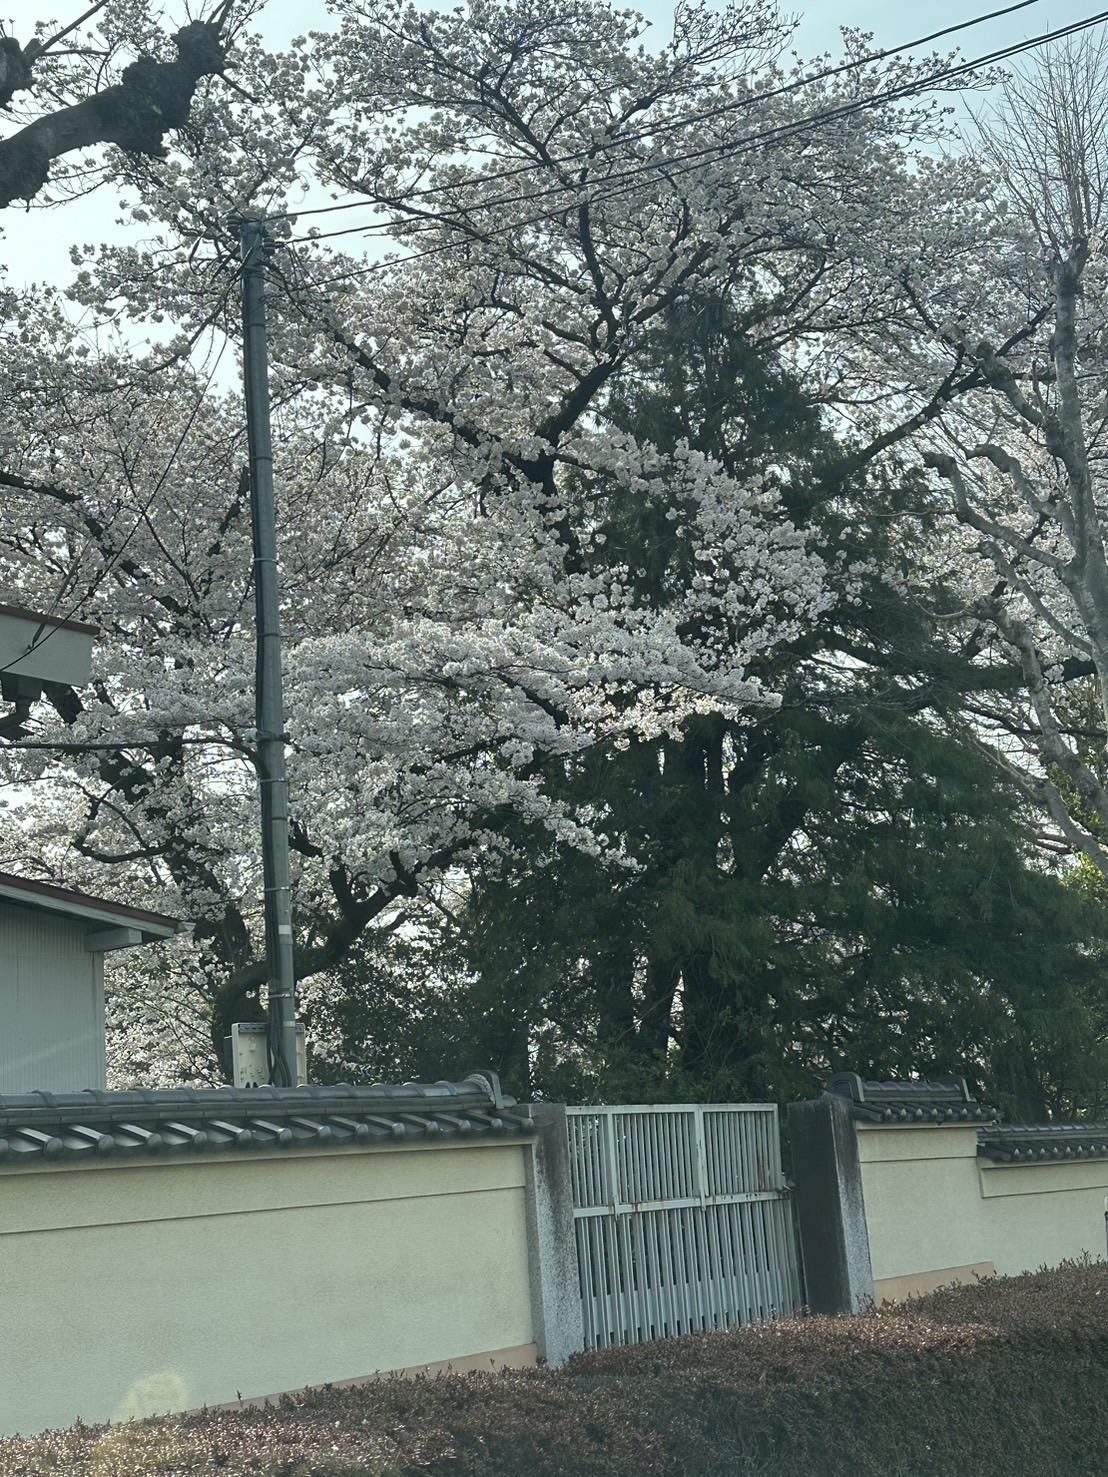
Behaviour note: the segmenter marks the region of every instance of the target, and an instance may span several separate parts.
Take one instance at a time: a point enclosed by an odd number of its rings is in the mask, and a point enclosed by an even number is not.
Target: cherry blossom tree
[[[873,573],[790,517],[787,478],[737,467],[681,441],[664,449],[603,415],[615,378],[635,375],[651,331],[681,302],[723,297],[753,352],[787,352],[808,402],[834,427],[853,466],[889,456],[985,374],[971,355],[935,355],[927,300],[974,305],[987,296],[982,247],[1001,232],[974,162],[932,155],[941,116],[909,96],[930,73],[869,55],[856,39],[846,66],[806,83],[778,63],[789,30],[765,1],[679,10],[671,42],[648,53],[635,18],[591,0],[473,5],[466,14],[339,0],[340,29],[270,57],[243,31],[228,52],[242,96],[199,79],[178,148],[163,159],[121,155],[117,173],[156,241],[88,258],[74,292],[91,319],[79,333],[50,299],[11,303],[11,332],[22,346],[1,410],[10,509],[0,534],[4,584],[19,595],[52,570],[70,611],[104,629],[95,694],[61,696],[6,764],[26,782],[44,781],[34,831],[6,839],[22,860],[76,880],[111,867],[117,885],[195,920],[195,946],[159,985],[163,998],[199,1010],[217,1047],[229,1023],[259,1009],[258,871],[254,863],[247,493],[241,416],[198,357],[236,334],[228,216],[262,203],[274,220],[270,289],[300,979],[324,978],[368,927],[394,927],[412,899],[432,905],[458,863],[494,857],[516,826],[625,866],[600,805],[566,797],[549,776],[591,747],[657,740],[708,711],[736,720],[777,702],[770,659]],[[668,525],[684,551],[681,582],[658,601],[628,553],[605,545],[613,506],[629,498]],[[166,319],[171,341],[144,358],[111,342],[110,314]],[[343,211],[307,237],[288,208],[304,185],[322,180],[342,196]],[[369,258],[333,248],[327,229],[383,235],[392,256]],[[195,1036],[180,1072],[206,1070]]]
[[[558,526],[599,530],[612,495],[602,476],[610,447],[595,447],[593,476],[568,478],[556,525],[524,507],[516,489],[486,478],[476,498],[435,460],[355,434],[349,415],[326,420],[311,401],[291,400],[277,414],[287,644],[287,679],[302,978],[336,963],[365,927],[428,886],[465,855],[494,847],[509,814],[569,845],[604,849],[603,817],[568,805],[543,783],[542,761],[673,729],[704,705],[739,713],[774,699],[746,669],[782,640],[799,636],[805,614],[825,602],[824,568],[762,486],[748,487],[698,456],[638,458],[637,497],[673,517],[696,573],[679,600],[661,611],[637,593],[633,574],[586,537],[572,563],[565,559]],[[3,539],[7,587],[27,600],[49,570],[69,608],[97,621],[103,632],[95,696],[53,694],[59,726],[42,719],[27,744],[4,755],[24,782],[49,779],[35,837],[43,863],[76,881],[113,866],[162,906],[194,918],[203,960],[195,978],[221,1032],[265,978],[252,929],[258,877],[246,858],[253,817],[249,521],[240,416],[185,366],[168,377],[76,342],[66,376],[52,348],[21,407],[36,418],[46,384],[53,411],[4,477],[15,514]],[[35,743],[67,745],[68,805],[53,790],[55,750]],[[25,858],[27,837],[10,832],[7,843]]]

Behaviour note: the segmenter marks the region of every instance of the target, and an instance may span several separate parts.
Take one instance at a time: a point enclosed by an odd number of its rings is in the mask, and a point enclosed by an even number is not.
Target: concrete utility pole
[[[256,678],[256,750],[261,804],[265,934],[268,989],[268,1055],[273,1086],[297,1086],[297,1045],[288,814],[277,576],[276,522],[269,406],[267,348],[264,293],[265,219],[262,215],[229,221],[240,237],[243,269],[244,382],[250,465],[253,560],[257,639]]]

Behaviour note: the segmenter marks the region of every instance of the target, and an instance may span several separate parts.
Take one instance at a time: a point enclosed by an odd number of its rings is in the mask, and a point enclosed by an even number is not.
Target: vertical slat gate
[[[586,1348],[599,1348],[721,1328],[789,1314],[801,1304],[800,1278],[791,1206],[781,1166],[775,1104],[571,1107],[567,1110],[576,1233]]]

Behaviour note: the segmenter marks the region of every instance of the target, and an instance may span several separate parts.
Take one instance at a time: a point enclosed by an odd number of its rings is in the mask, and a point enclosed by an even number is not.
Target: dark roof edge
[[[825,1085],[826,1094],[849,1099],[856,1123],[889,1126],[968,1126],[999,1121],[1002,1116],[998,1109],[974,1100],[964,1077],[950,1076],[932,1080],[864,1081],[856,1072],[838,1072],[828,1078]]]
[[[0,602],[0,616],[8,615],[56,628],[69,630],[94,636],[100,635],[100,627],[97,625],[49,615],[6,602]]]
[[[24,894],[29,905],[55,904],[58,911],[94,910],[118,919],[148,926],[169,936],[188,926],[175,917],[83,893],[79,891],[0,871],[0,888]],[[1,897],[0,901],[19,901]]]
[[[843,1071],[832,1074],[827,1080],[825,1087],[827,1092],[850,1097],[857,1102],[878,1102],[886,1099],[900,1101],[915,1098],[971,1103],[975,1101],[969,1091],[965,1078],[960,1076],[946,1076],[935,1079],[908,1079],[885,1081],[864,1081],[858,1073]]]
[[[350,1084],[312,1085],[299,1087],[134,1089],[113,1091],[93,1089],[69,1093],[37,1091],[19,1095],[0,1096],[0,1125],[32,1124],[41,1119],[73,1118],[90,1123],[110,1118],[176,1115],[193,1118],[265,1115],[278,1116],[313,1113],[444,1108],[465,1103],[496,1108],[517,1106],[514,1099],[504,1097],[496,1073],[483,1071],[470,1074],[460,1082],[354,1085]]]

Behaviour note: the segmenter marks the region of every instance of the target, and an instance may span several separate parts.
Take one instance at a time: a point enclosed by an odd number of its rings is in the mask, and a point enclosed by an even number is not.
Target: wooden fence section
[[[726,1105],[571,1107],[567,1110],[576,1233],[586,1348],[600,1348],[732,1326],[792,1313],[802,1301],[792,1206],[782,1172],[776,1105]]]

